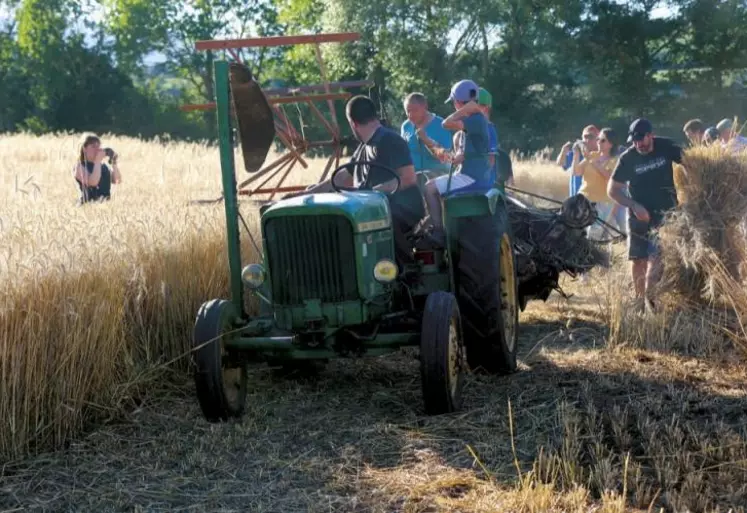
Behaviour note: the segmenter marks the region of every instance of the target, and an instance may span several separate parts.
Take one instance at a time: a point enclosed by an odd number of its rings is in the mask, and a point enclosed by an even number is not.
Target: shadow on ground
[[[523,473],[534,468],[561,490],[582,483],[595,498],[606,488],[622,488],[625,454],[631,455],[627,471],[629,504],[646,509],[651,502],[670,511],[705,511],[717,505],[726,508],[746,503],[747,419],[747,377],[740,375],[716,381],[698,361],[680,378],[671,378],[688,365],[674,356],[602,349],[604,328],[593,322],[579,321],[570,329],[564,319],[551,322],[533,319],[522,327],[521,371],[505,378],[469,377],[463,411],[452,416],[423,417],[418,362],[414,351],[372,360],[331,362],[319,378],[276,378],[266,368],[252,373],[247,415],[239,422],[211,426],[201,418],[190,381],[144,405],[125,422],[103,428],[67,450],[6,468],[0,489],[0,509],[22,508],[26,511],[118,511],[383,512],[448,510],[437,507],[438,497],[445,493],[453,500],[475,500],[472,485],[483,482],[482,498],[500,510],[501,493],[517,487],[517,461]],[[455,472],[471,473],[473,481],[426,495],[416,490]],[[465,502],[460,511],[487,511]]]

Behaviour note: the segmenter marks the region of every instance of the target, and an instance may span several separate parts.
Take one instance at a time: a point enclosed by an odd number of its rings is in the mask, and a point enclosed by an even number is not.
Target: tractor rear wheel
[[[490,374],[511,374],[518,368],[516,359],[518,326],[518,282],[516,274],[516,262],[510,228],[508,221],[502,222],[498,214],[496,217],[466,218],[459,231],[459,253],[456,277],[459,302],[467,352],[467,360],[471,369],[484,371]]]
[[[430,294],[427,298],[422,319],[420,349],[420,363],[422,386],[426,414],[435,415],[452,412],[461,409],[464,372],[466,365],[458,303],[455,297],[450,292],[438,291]]]
[[[225,341],[236,317],[233,305],[229,301],[215,299],[202,304],[196,318],[193,333],[193,359],[195,366],[194,376],[197,397],[204,417],[211,422],[225,421],[232,417],[239,417],[244,413],[247,391],[247,365],[240,361],[237,354],[226,350]]]

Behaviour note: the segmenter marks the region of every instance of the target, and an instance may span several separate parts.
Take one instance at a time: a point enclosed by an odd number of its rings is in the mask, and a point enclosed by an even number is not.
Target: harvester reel
[[[250,67],[233,61],[230,65],[230,89],[238,125],[238,133],[246,172],[254,173],[260,170],[266,159],[276,134],[273,111],[265,95],[260,86],[253,78]]]

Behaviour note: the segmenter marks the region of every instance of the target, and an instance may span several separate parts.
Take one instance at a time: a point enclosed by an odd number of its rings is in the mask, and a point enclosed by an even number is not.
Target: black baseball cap
[[[652,125],[647,119],[639,118],[632,122],[629,128],[627,142],[638,141],[642,140],[645,136],[653,131]]]

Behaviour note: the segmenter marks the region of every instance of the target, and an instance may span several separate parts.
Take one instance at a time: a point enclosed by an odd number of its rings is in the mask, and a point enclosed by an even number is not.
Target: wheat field
[[[79,139],[77,133],[42,136],[0,136],[0,171],[5,197],[0,215],[0,267],[5,288],[0,319],[0,489],[0,509],[115,511],[340,511],[348,512],[513,511],[743,511],[747,498],[747,374],[738,356],[707,319],[667,310],[643,321],[626,308],[631,283],[625,266],[592,273],[585,284],[565,278],[562,284],[569,298],[554,294],[547,303],[534,303],[521,316],[520,373],[497,381],[475,376],[468,379],[465,410],[456,415],[429,419],[421,416],[417,360],[408,352],[372,362],[336,362],[317,380],[275,379],[268,369],[253,373],[246,419],[216,427],[202,421],[186,370],[193,317],[203,300],[228,296],[223,204],[193,206],[188,202],[220,195],[220,169],[216,146],[104,136],[101,142],[118,150],[123,178],[110,203],[79,207],[71,170]],[[567,175],[546,160],[527,159],[515,162],[516,187],[561,200],[567,193]],[[323,160],[291,176],[292,183],[311,183],[320,174]],[[256,204],[241,202],[240,208],[251,230],[257,231]],[[244,261],[257,258],[250,243],[244,241]]]

